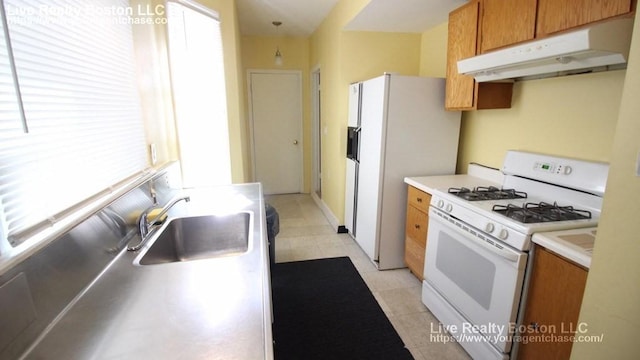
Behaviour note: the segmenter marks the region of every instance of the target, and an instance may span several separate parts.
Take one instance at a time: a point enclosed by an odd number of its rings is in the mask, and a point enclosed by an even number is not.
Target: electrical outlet
[[[157,163],[157,154],[156,147],[155,143],[153,143],[149,145],[150,149],[151,159],[151,164],[154,165]]]
[[[636,162],[636,176],[639,176],[640,178],[640,153],[639,151],[638,156]]]

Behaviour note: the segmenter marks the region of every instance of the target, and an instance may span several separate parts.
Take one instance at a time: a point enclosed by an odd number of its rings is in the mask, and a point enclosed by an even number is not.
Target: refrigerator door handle
[[[357,200],[358,194],[359,170],[359,162],[357,161],[356,160],[355,165],[354,193],[353,204],[353,217],[352,230],[352,234],[354,238],[357,236],[357,228],[356,224],[357,222],[358,204]]]
[[[356,133],[356,129],[357,128],[349,126],[347,132],[347,138],[346,155],[347,159],[350,159],[355,160],[356,156],[354,152],[355,146],[354,142],[356,142],[357,135]]]
[[[353,149],[354,159],[359,165],[360,161],[360,148],[361,132],[362,128],[358,127],[355,131],[353,145]]]
[[[348,127],[347,142],[347,152],[346,157],[353,160],[357,162],[359,161],[359,149],[360,135],[361,127]]]

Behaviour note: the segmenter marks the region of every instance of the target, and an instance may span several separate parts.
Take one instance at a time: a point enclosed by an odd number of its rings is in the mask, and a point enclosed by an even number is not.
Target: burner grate
[[[473,190],[465,187],[457,188],[448,188],[449,193],[469,201],[494,200],[527,198],[527,193],[518,191],[514,189],[503,189],[492,186],[486,187],[475,187]]]
[[[573,220],[589,219],[592,217],[591,212],[586,210],[576,209],[572,206],[561,206],[556,203],[552,204],[544,202],[538,203],[525,203],[523,207],[511,204],[505,205],[494,205],[492,210],[514,220],[524,223],[534,223]]]

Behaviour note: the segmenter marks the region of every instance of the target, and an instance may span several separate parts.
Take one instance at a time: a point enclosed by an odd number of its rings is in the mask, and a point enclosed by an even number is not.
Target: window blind
[[[24,241],[33,228],[53,223],[69,209],[99,193],[107,191],[115,184],[144,170],[148,166],[140,102],[136,84],[132,29],[127,19],[131,7],[127,1],[117,0],[47,0],[4,0],[4,10],[9,43],[0,48],[0,85],[2,89],[0,100],[0,206],[3,237],[15,246]],[[21,101],[28,132],[23,131],[18,95]],[[11,55],[15,66],[15,73],[11,74]]]
[[[167,6],[169,38],[169,49],[172,85],[184,187],[191,187],[227,184],[232,183],[228,116],[221,30],[217,13],[189,1],[182,0],[178,2],[168,2]]]

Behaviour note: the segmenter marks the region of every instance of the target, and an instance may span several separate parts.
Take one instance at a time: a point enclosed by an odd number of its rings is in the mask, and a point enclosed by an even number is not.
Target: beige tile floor
[[[378,271],[353,239],[348,234],[336,234],[310,195],[304,194],[266,196],[266,201],[277,209],[280,222],[280,231],[276,238],[276,262],[285,262],[344,256],[349,256],[400,336],[416,360],[469,359],[468,354],[456,343],[446,343],[432,335],[432,329],[438,329],[438,321],[421,302],[421,282],[406,269]]]

